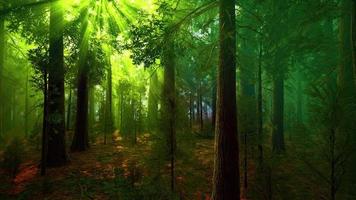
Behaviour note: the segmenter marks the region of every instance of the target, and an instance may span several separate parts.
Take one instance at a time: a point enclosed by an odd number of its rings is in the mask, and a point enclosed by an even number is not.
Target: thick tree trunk
[[[77,93],[77,108],[76,121],[75,132],[73,140],[71,147],[71,151],[85,151],[89,147],[88,132],[88,98],[89,94],[88,87],[88,78],[87,69],[88,71],[86,64],[80,66],[78,78]]]
[[[217,200],[240,200],[240,183],[239,160],[239,148],[238,135],[237,116],[236,93],[236,30],[235,7],[235,0],[220,0],[220,63],[218,69],[217,109],[215,139],[215,158],[212,199]]]
[[[88,105],[89,97],[89,90],[88,86],[89,82],[89,73],[88,56],[89,42],[87,38],[88,34],[88,10],[85,8],[81,14],[84,18],[81,27],[80,54],[78,65],[77,86],[77,95],[76,118],[75,131],[73,139],[71,146],[71,151],[75,152],[76,151],[85,151],[89,147],[88,130],[88,115],[89,103]]]
[[[274,76],[273,85],[274,88],[273,93],[273,126],[272,139],[273,147],[273,151],[276,153],[280,153],[285,151],[284,136],[284,81],[283,76],[279,75]]]
[[[167,45],[163,56],[164,58],[164,78],[163,95],[164,103],[163,101],[164,110],[163,112],[165,121],[164,128],[166,136],[169,149],[170,161],[171,185],[172,193],[175,189],[175,163],[176,141],[176,131],[175,127],[176,123],[176,110],[175,87],[175,64],[174,51],[172,46]],[[171,41],[166,43],[173,45]]]
[[[48,72],[49,77],[48,86],[48,143],[47,166],[60,166],[66,164],[68,160],[66,152],[65,135],[65,124],[64,93],[64,73],[63,28],[63,9],[60,3],[52,3],[50,9],[50,31],[49,62],[50,64]]]

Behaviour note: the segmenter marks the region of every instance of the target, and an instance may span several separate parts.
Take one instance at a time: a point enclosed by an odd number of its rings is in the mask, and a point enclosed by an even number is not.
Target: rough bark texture
[[[273,130],[272,135],[273,151],[276,153],[280,153],[285,151],[284,136],[284,80],[282,75],[277,75],[274,77],[273,84],[273,119]]]
[[[50,35],[49,58],[50,66],[48,72],[49,77],[48,86],[48,144],[47,165],[54,167],[66,164],[68,160],[66,152],[65,135],[65,120],[64,97],[64,80],[63,37],[63,8],[57,3],[52,3],[50,10]]]
[[[238,134],[237,117],[236,94],[236,37],[235,0],[220,0],[220,61],[218,69],[217,110],[215,135],[215,158],[214,167],[213,190],[212,199],[217,200],[235,200],[240,199],[240,184],[239,161],[239,151]]]
[[[165,49],[164,56],[164,69],[163,102],[163,112],[165,121],[163,127],[164,125],[164,132],[165,132],[169,149],[170,162],[171,182],[171,190],[174,191],[175,189],[175,163],[176,141],[176,131],[175,127],[176,123],[176,110],[175,87],[175,69],[174,52],[171,46],[167,45]],[[171,41],[166,43],[173,44]]]

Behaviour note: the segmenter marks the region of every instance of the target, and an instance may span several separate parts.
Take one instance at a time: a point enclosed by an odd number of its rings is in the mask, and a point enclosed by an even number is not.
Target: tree
[[[166,136],[167,142],[169,149],[171,180],[171,190],[174,191],[175,187],[175,165],[176,143],[176,101],[175,76],[174,43],[172,42],[173,38],[166,38],[167,43],[163,51],[164,78],[163,87],[163,94],[162,98],[163,100],[163,114],[162,119],[165,119],[163,125]]]
[[[88,50],[89,46],[88,35],[88,13],[87,9],[84,9],[83,13],[83,22],[81,30],[80,45],[80,52],[78,65],[77,86],[77,112],[76,117],[75,132],[71,148],[72,151],[85,151],[89,147],[88,134],[88,112],[89,88],[88,84],[89,80],[89,73]]]
[[[60,166],[66,164],[68,160],[66,152],[65,135],[65,123],[64,100],[64,59],[63,31],[64,27],[63,14],[63,9],[60,1],[50,5],[50,20],[49,53],[48,85],[48,143],[47,166]]]
[[[221,0],[219,5],[220,7],[220,61],[218,69],[217,94],[217,105],[215,137],[215,158],[212,199],[217,200],[240,199],[240,183],[239,160],[239,151],[237,117],[236,94],[236,30],[235,7],[235,0]]]
[[[2,93],[2,72],[4,68],[5,60],[5,16],[1,14],[0,17],[0,97]],[[2,136],[3,130],[3,117],[2,113],[3,113],[2,105],[0,105],[0,137]]]

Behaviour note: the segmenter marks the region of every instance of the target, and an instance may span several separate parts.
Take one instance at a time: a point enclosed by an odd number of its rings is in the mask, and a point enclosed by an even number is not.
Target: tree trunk
[[[68,131],[70,130],[71,114],[72,110],[71,112],[72,104],[72,88],[69,88],[70,93],[69,94],[67,109],[67,117],[66,130]]]
[[[2,93],[3,95],[2,88],[3,90],[2,81],[2,75],[4,67],[5,61],[5,24],[5,20],[4,15],[0,15],[0,97],[2,100]],[[4,123],[4,119],[3,112],[4,114],[2,102],[1,104],[0,107],[0,138],[1,138],[3,133],[4,127],[3,128]]]
[[[48,144],[47,165],[55,167],[66,164],[68,160],[66,152],[65,135],[65,120],[64,97],[64,62],[63,53],[64,55],[63,46],[63,9],[60,3],[52,3],[50,7],[50,29],[49,62],[50,64],[48,72],[49,77],[48,84]]]
[[[89,71],[88,56],[89,42],[86,36],[88,36],[88,9],[84,9],[81,14],[83,17],[83,23],[81,28],[80,53],[78,65],[79,69],[78,68],[77,83],[77,93],[76,120],[74,137],[72,143],[71,147],[71,151],[75,152],[76,151],[85,151],[89,147],[88,130],[88,111],[89,107],[88,103],[89,97],[88,99],[89,93],[88,89],[89,79]]]
[[[163,101],[164,111],[164,115],[163,119],[166,119],[164,126],[165,133],[167,138],[167,142],[169,147],[170,162],[171,182],[171,191],[173,192],[175,189],[175,163],[176,141],[176,132],[175,128],[176,122],[176,110],[175,87],[175,63],[174,52],[173,48],[169,44],[174,45],[171,40],[167,45],[163,56],[164,58],[164,78],[163,95],[164,103]]]
[[[273,128],[272,136],[273,144],[273,151],[276,153],[281,153],[285,151],[284,136],[284,83],[283,76],[281,75],[277,75],[274,77],[273,84],[274,89],[273,92]]]
[[[158,88],[158,81],[157,70],[152,76],[150,80],[149,90],[148,109],[148,123],[147,123],[150,128],[150,130],[152,130],[156,131],[158,119],[158,96],[156,91]]]
[[[352,15],[352,0],[342,0],[342,16],[340,21],[340,25],[339,29],[340,31],[339,35],[340,39],[340,52],[341,58],[339,66],[339,86],[342,92],[346,95],[350,95],[350,93],[354,92],[355,85],[354,78],[352,58],[353,58],[352,32],[352,19],[351,21]]]
[[[257,81],[257,127],[258,153],[259,159],[258,157],[258,162],[261,168],[263,161],[263,148],[262,144],[263,136],[263,92],[262,84],[263,86],[262,79],[262,56],[263,52],[262,45],[262,41],[259,48],[258,68]]]
[[[42,139],[41,158],[41,176],[47,175],[46,174],[46,165],[47,161],[48,143],[48,93],[48,85],[47,80],[48,76],[47,73],[47,69],[45,69],[44,72],[44,76],[43,95],[43,99],[44,103],[43,108],[43,114],[42,133]]]
[[[78,78],[77,93],[77,108],[76,121],[75,132],[73,140],[71,147],[71,151],[85,151],[89,147],[88,132],[88,77],[87,68],[86,64],[82,64],[84,65],[80,66]]]
[[[352,1],[352,17],[351,15],[352,21],[352,39],[353,55],[353,62],[354,76],[355,79],[356,75],[356,1]]]
[[[95,87],[91,86],[90,88],[89,86],[89,127],[90,131],[88,132],[93,133],[96,121],[95,116],[96,118],[95,113]]]
[[[29,136],[28,135],[29,123],[28,116],[29,118],[29,104],[28,91],[29,75],[29,66],[26,66],[26,75],[25,92],[25,110],[24,114],[25,122],[25,137]]]
[[[203,101],[202,92],[201,83],[200,86],[199,93],[198,95],[200,111],[199,115],[200,129],[201,134],[203,131],[204,126],[203,111],[204,113],[203,109],[204,111],[203,106]]]
[[[238,135],[237,116],[236,93],[236,37],[235,0],[220,0],[220,61],[218,69],[217,104],[215,147],[215,158],[212,199],[217,200],[240,200],[240,183],[239,160],[239,148]]]
[[[302,76],[304,76],[298,70],[297,79],[297,111],[297,121],[299,125],[303,124],[303,85]]]
[[[107,74],[108,73],[107,87],[106,94],[106,118],[105,116],[106,122],[106,126],[105,124],[106,129],[105,130],[106,134],[111,134],[113,130],[113,126],[112,109],[112,72],[111,63],[109,62],[108,70]]]
[[[213,81],[212,90],[212,122],[211,120],[212,126],[212,128],[213,136],[215,131],[216,115],[216,106],[217,94],[216,71],[214,70],[212,81]]]

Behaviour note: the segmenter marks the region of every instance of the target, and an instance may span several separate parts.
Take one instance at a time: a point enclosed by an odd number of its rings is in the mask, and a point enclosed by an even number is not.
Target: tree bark
[[[175,163],[176,141],[176,131],[175,127],[176,123],[176,109],[175,86],[175,67],[174,48],[172,47],[173,43],[170,39],[166,39],[169,41],[165,49],[163,57],[165,62],[163,64],[165,68],[164,71],[164,76],[163,97],[164,103],[163,101],[164,111],[163,111],[165,122],[164,127],[166,136],[168,141],[167,141],[169,148],[170,163],[171,183],[171,191],[173,192],[175,189]]]
[[[65,124],[64,93],[64,63],[63,30],[64,23],[63,22],[63,9],[60,3],[52,3],[50,7],[50,29],[49,62],[50,64],[48,72],[49,79],[48,82],[48,144],[47,165],[54,167],[66,164],[68,160],[66,151],[65,136]]]
[[[238,135],[237,116],[236,93],[236,37],[235,0],[220,0],[220,61],[218,69],[217,110],[215,135],[215,158],[212,199],[217,200],[240,200],[240,183],[239,160],[239,148]]]
[[[28,118],[29,114],[29,104],[28,91],[29,75],[29,66],[26,66],[26,75],[25,92],[25,110],[24,114],[25,122],[25,137],[27,137],[28,136],[29,122]]]
[[[1,98],[3,93],[2,91],[3,87],[2,86],[2,75],[4,67],[5,61],[5,23],[5,19],[4,15],[0,15],[0,96]],[[0,139],[2,136],[4,128],[3,126],[4,122],[3,111],[3,106],[1,103],[0,108]]]
[[[81,15],[83,17],[83,21],[81,26],[80,53],[78,65],[77,86],[77,95],[76,118],[75,131],[71,147],[71,151],[75,152],[76,151],[85,151],[89,147],[88,130],[88,115],[89,103],[88,105],[89,97],[89,90],[88,86],[89,82],[89,75],[88,52],[89,48],[88,33],[88,9],[84,9]]]
[[[71,147],[71,151],[85,151],[89,147],[88,132],[88,95],[89,97],[88,90],[88,76],[87,69],[88,71],[86,64],[82,64],[84,65],[80,66],[78,78],[77,93],[77,108],[76,121],[75,132],[73,140]]]
[[[257,81],[257,126],[258,154],[259,158],[258,159],[259,165],[262,166],[263,160],[263,148],[262,144],[263,136],[263,92],[262,84],[263,86],[262,77],[262,57],[263,53],[262,42],[260,43],[259,52],[258,64]]]
[[[340,55],[341,55],[339,67],[339,87],[344,95],[350,95],[350,93],[354,93],[355,89],[354,75],[353,66],[353,47],[352,42],[353,44],[352,37],[352,17],[353,5],[352,0],[343,0],[341,5],[342,7],[342,16],[340,22],[339,30],[340,44]]]
[[[113,124],[112,107],[112,71],[111,64],[109,61],[108,72],[107,88],[106,93],[106,111],[105,124],[106,122],[105,129],[105,133],[107,134],[111,134],[113,130]]]
[[[148,125],[150,128],[150,130],[156,131],[158,119],[158,96],[156,91],[158,88],[158,81],[157,70],[152,76],[150,80],[149,90],[148,109]]]
[[[67,117],[66,130],[68,131],[70,130],[71,114],[72,110],[71,112],[72,106],[72,88],[69,88],[70,93],[69,94],[68,100],[67,111]]]
[[[47,68],[46,70],[45,68],[43,76],[44,75],[43,95],[43,99],[44,103],[43,108],[43,114],[42,133],[42,138],[41,157],[41,176],[45,176],[46,174],[47,153],[48,151],[48,93],[48,87],[47,78],[48,80]]]
[[[274,77],[273,84],[274,89],[273,92],[273,126],[272,139],[273,147],[273,151],[276,153],[281,153],[285,151],[284,136],[284,80],[282,75],[277,75]]]

